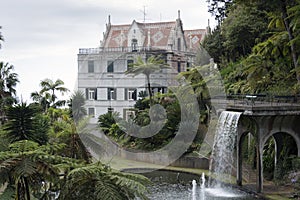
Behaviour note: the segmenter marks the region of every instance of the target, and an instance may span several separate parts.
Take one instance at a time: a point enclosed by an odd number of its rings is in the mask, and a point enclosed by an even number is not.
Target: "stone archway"
[[[299,147],[297,146],[296,141],[297,137],[295,137],[295,135],[285,132],[274,132],[276,133],[269,134],[262,143],[262,146],[264,146],[262,157],[263,161],[262,172],[263,170],[262,176],[263,174],[263,181],[266,177],[266,174],[268,174],[270,180],[274,181],[275,179],[279,180],[279,177],[283,180],[285,174],[283,172],[290,170],[286,166],[287,164],[291,164],[289,158],[291,156],[297,156],[299,151]],[[266,155],[264,151],[269,151],[268,155],[267,153]]]
[[[254,135],[256,147],[256,171],[257,169],[256,182],[257,192],[263,192],[263,149],[264,145],[269,137],[275,135],[278,141],[281,139],[276,136],[276,133],[286,133],[292,136],[296,144],[297,148],[297,154],[300,158],[300,116],[296,115],[263,115],[253,116],[242,115],[238,125],[237,151],[237,184],[242,185],[242,151],[242,147],[241,145],[246,134],[250,132]]]
[[[299,122],[300,120],[300,116],[294,115],[276,115],[274,116],[259,116],[255,117],[255,121],[257,122],[258,128],[257,130],[258,144],[259,149],[257,155],[257,159],[258,163],[257,168],[258,169],[257,176],[258,179],[257,184],[257,192],[262,192],[263,190],[263,153],[264,145],[268,139],[269,138],[273,135],[277,133],[286,133],[292,136],[294,139],[298,149],[298,156],[300,156],[300,126]]]
[[[253,158],[253,163],[255,166],[256,158],[256,150],[255,152],[251,152],[251,149],[257,149],[257,140],[252,132],[248,131],[238,135],[237,150],[237,183],[238,185],[242,185],[242,180],[246,178],[247,180],[247,176],[250,176],[250,168],[254,166],[248,165],[245,167],[244,157],[245,149],[246,147],[247,150],[248,158],[249,160],[249,155],[250,153],[254,153]],[[248,177],[248,181],[250,181],[250,177]],[[247,168],[249,169],[245,170],[245,168]],[[246,142],[247,142],[247,144],[243,143]],[[248,170],[248,174],[246,173]]]

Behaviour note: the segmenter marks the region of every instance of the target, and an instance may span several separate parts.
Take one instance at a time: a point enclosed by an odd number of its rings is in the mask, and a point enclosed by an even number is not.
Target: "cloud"
[[[61,79],[65,81],[67,86],[72,90],[75,84],[77,69],[77,54],[79,48],[97,47],[102,39],[102,34],[105,30],[105,24],[108,23],[108,15],[111,15],[111,22],[114,24],[130,24],[134,19],[138,21],[143,21],[143,6],[146,6],[146,18],[148,22],[164,21],[176,20],[177,16],[177,10],[181,10],[181,16],[183,23],[185,29],[198,28],[206,28],[208,15],[205,1],[193,0],[173,0],[170,5],[170,1],[154,0],[109,0],[41,0],[10,0],[1,2],[0,23],[2,27],[1,31],[5,39],[1,51],[1,60],[9,62],[15,66],[16,71],[20,76],[20,83],[18,87],[18,95],[23,94],[23,98],[29,98],[29,93],[38,89],[39,81],[45,78]]]

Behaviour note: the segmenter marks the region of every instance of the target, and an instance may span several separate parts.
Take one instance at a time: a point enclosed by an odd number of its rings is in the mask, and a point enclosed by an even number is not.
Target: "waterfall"
[[[205,174],[203,171],[201,178],[201,184],[200,189],[201,187],[200,192],[200,200],[205,200],[206,199],[205,194]]]
[[[205,189],[205,174],[203,171],[201,178],[201,189]]]
[[[193,180],[192,183],[192,200],[197,200],[197,193],[196,195],[197,185],[196,180]]]
[[[231,176],[234,163],[234,158],[235,146],[237,135],[237,127],[239,118],[241,114],[240,112],[223,111],[220,116],[218,122],[214,142],[210,166],[210,171],[214,176],[215,180],[227,181],[231,182]],[[216,186],[220,186],[218,182]]]

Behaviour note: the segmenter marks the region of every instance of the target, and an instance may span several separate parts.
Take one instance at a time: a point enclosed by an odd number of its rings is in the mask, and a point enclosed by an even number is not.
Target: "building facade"
[[[174,84],[174,78],[179,72],[184,71],[193,65],[195,59],[196,51],[207,32],[207,29],[184,30],[179,11],[178,12],[178,18],[174,21],[168,22],[146,23],[139,23],[134,20],[131,24],[119,25],[112,25],[109,18],[105,33],[103,35],[103,39],[100,43],[100,47],[96,48],[79,49],[78,60],[78,90],[82,91],[86,97],[86,101],[85,106],[89,114],[95,118],[109,111],[118,111],[124,119],[134,114],[131,110],[141,91],[146,91],[146,77],[142,74],[135,76],[124,74],[128,67],[134,63],[137,57],[141,57],[145,60],[152,55],[160,56],[170,67],[170,69],[165,69],[152,74],[150,78],[151,82],[151,89],[155,92],[165,93],[170,85]]]

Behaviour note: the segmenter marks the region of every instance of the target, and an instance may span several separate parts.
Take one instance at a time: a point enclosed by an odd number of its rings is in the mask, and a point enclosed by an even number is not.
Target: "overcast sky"
[[[142,22],[144,17],[143,13],[144,5],[146,12],[146,22],[171,21],[176,21],[178,10],[180,10],[184,29],[206,28],[209,18],[213,26],[214,22],[207,10],[207,5],[206,0],[115,0],[6,0],[1,2],[0,25],[2,28],[1,32],[5,40],[0,51],[0,61],[8,62],[15,66],[15,71],[19,76],[20,83],[17,88],[17,95],[27,101],[29,101],[31,92],[40,90],[39,84],[42,79],[49,78],[55,80],[59,78],[65,82],[65,86],[72,91],[76,89],[77,67],[77,54],[79,48],[93,48],[98,46],[105,30],[105,25],[108,21],[108,15],[111,15],[111,24],[129,24],[134,20]]]

